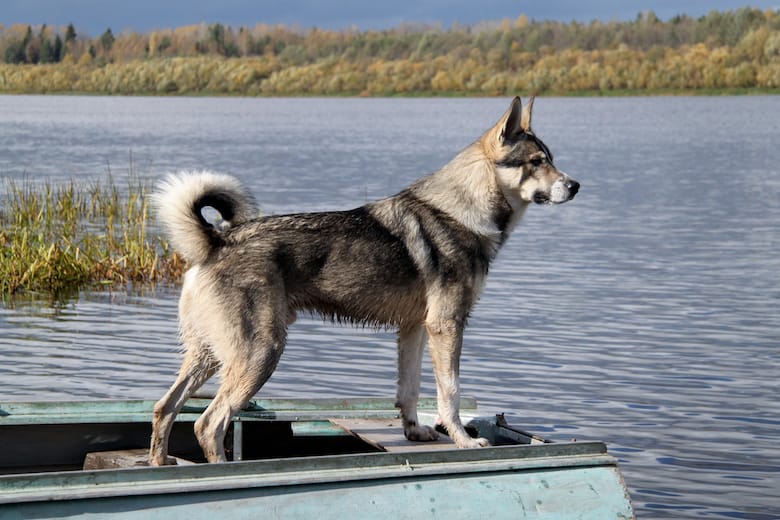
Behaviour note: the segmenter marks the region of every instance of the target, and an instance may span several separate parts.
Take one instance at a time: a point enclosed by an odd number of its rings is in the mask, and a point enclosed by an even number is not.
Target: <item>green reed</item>
[[[137,283],[172,282],[179,278],[184,268],[184,261],[173,252],[154,226],[149,201],[150,185],[132,175],[125,190],[120,190],[113,180],[78,183],[72,180],[64,184],[55,184],[49,181],[6,181],[4,194],[0,198],[0,294],[3,299],[23,291],[48,293],[57,295],[92,286],[113,286]]]

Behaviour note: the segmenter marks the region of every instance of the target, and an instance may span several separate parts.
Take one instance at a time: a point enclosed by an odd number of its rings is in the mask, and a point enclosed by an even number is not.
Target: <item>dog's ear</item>
[[[504,121],[500,136],[500,140],[502,144],[517,137],[523,132],[522,123],[523,117],[526,113],[523,109],[520,97],[515,97],[512,102],[509,109],[502,119]]]
[[[530,133],[532,132],[531,128],[532,112],[535,96],[535,95],[530,97],[527,103],[522,110],[522,114],[520,120],[520,127],[523,132]]]

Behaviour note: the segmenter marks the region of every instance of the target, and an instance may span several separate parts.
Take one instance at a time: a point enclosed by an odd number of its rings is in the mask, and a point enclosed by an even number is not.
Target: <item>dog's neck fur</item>
[[[421,179],[409,188],[415,196],[427,202],[448,215],[490,244],[490,257],[493,258],[512,230],[523,216],[528,204],[518,198],[510,200],[501,188],[497,180],[495,164],[484,156],[483,145],[480,139],[465,149],[439,171]]]

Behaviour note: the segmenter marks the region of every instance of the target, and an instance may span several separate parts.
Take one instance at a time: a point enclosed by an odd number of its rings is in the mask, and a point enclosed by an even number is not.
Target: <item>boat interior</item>
[[[0,404],[0,475],[143,466],[147,464],[153,402],[147,401],[121,402],[98,401],[91,403],[67,403],[49,407],[44,403],[26,403]],[[362,399],[357,400],[289,402],[253,401],[233,419],[225,443],[228,460],[255,460],[380,452],[399,452],[448,450],[454,447],[443,430],[438,441],[422,443],[408,441],[404,438],[400,419],[388,400]],[[170,437],[170,453],[178,465],[206,462],[194,434],[194,422],[207,405],[209,400],[198,399],[190,402],[180,414]],[[468,429],[472,435],[486,437],[494,446],[545,443],[543,439],[509,426],[502,415],[471,418]],[[435,421],[435,403],[424,402],[420,412],[421,420]],[[476,412],[476,403],[465,399],[466,412]]]

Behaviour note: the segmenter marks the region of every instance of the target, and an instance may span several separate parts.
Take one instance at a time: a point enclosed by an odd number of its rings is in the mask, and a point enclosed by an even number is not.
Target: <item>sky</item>
[[[362,30],[394,27],[404,23],[440,24],[446,28],[453,24],[470,25],[483,21],[497,21],[505,18],[514,19],[523,13],[533,20],[588,21],[595,19],[606,21],[634,19],[639,12],[651,10],[661,19],[666,20],[678,14],[686,14],[696,17],[714,10],[730,10],[748,6],[763,9],[780,9],[780,0],[686,0],[598,0],[586,2],[575,0],[514,1],[508,0],[393,0],[389,1],[353,0],[331,1],[315,0],[24,0],[0,0],[0,23],[7,26],[16,23],[36,25],[44,23],[55,26],[73,23],[77,31],[92,36],[97,36],[108,28],[117,34],[125,30],[142,32],[202,23],[221,23],[231,26],[253,26],[258,23],[296,25],[302,28],[316,27],[328,29],[358,28]]]

